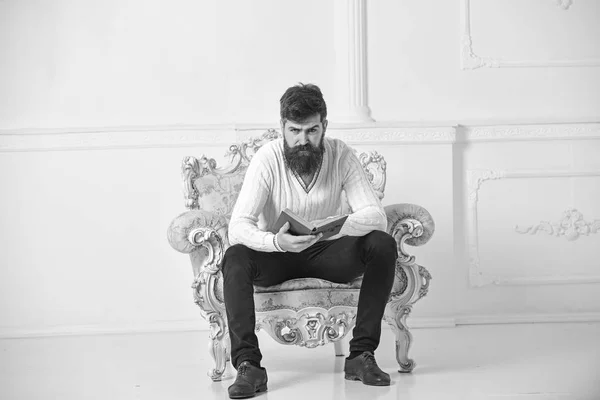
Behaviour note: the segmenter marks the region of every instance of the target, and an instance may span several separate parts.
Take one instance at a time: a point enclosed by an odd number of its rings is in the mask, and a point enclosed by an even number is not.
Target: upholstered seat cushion
[[[255,286],[255,293],[263,293],[276,292],[289,291],[313,289],[360,289],[363,280],[363,276],[361,276],[348,283],[334,283],[326,280],[315,278],[301,278],[289,280],[277,285],[266,287]]]
[[[340,283],[336,283],[321,279],[315,278],[301,278],[289,280],[280,284],[268,287],[263,287],[255,286],[255,307],[257,312],[261,312],[277,310],[291,310],[298,311],[304,308],[311,307],[320,307],[327,310],[337,306],[357,306],[359,291],[362,283],[363,277],[361,276],[346,284]]]
[[[360,289],[342,289],[325,288],[321,289],[308,289],[277,292],[263,292],[254,294],[255,308],[257,312],[264,312],[277,310],[298,311],[306,308],[317,307],[329,310],[337,306],[350,307],[357,307]]]
[[[254,296],[256,312],[264,312],[278,310],[290,310],[297,311],[310,307],[319,307],[328,310],[338,306],[354,307],[358,306],[358,298],[363,277],[363,275],[346,284],[334,283],[326,280],[315,278],[308,278],[292,279],[281,284],[268,287],[254,286],[255,292]],[[391,294],[400,295],[407,289],[407,278],[403,269],[399,267],[396,271],[396,276]]]
[[[255,286],[255,307],[257,312],[289,309],[296,311],[308,307],[319,307],[327,309],[338,306],[357,306],[360,289],[364,276],[361,276],[346,284],[334,283],[326,280],[315,278],[305,278],[293,279],[274,286],[266,287]],[[392,294],[397,295],[403,294],[407,287],[407,277],[403,268],[397,268]]]

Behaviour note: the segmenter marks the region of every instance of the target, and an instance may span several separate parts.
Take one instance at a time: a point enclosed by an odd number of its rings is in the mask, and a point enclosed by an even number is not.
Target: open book
[[[310,223],[288,209],[284,209],[281,213],[273,229],[275,233],[287,222],[291,224],[288,232],[294,235],[316,235],[322,232],[323,236],[320,240],[326,239],[339,233],[348,216],[346,215],[331,218],[316,225]]]

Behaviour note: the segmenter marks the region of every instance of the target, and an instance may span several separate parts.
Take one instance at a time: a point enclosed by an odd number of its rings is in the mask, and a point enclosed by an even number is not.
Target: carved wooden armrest
[[[210,328],[209,339],[209,351],[216,363],[216,367],[209,370],[208,375],[214,380],[220,380],[228,360],[229,336],[225,316],[225,310],[222,286],[222,274],[220,270],[221,261],[225,251],[228,246],[227,231],[228,224],[226,218],[216,214],[200,210],[192,210],[185,212],[174,218],[169,227],[167,234],[170,245],[176,250],[183,253],[190,253],[194,275],[194,281],[192,285],[194,300],[199,307],[202,315],[209,323]]]
[[[219,268],[220,262],[228,245],[227,240],[227,230],[228,224],[225,218],[216,214],[200,210],[191,210],[183,213],[173,219],[168,229],[167,235],[170,245],[176,250],[183,253],[190,253],[196,250],[200,247],[205,248],[208,253],[203,258],[203,259],[212,261],[207,264],[203,265],[203,269],[210,273],[216,273]],[[200,271],[194,271],[196,276]]]
[[[404,247],[404,243],[414,246],[420,246],[428,242],[435,230],[435,225],[433,219],[428,211],[423,207],[413,204],[404,203],[391,205],[385,207],[388,223],[387,232],[395,238],[398,244],[399,259],[404,263],[414,263],[414,256],[407,253]]]
[[[404,245],[408,244],[412,246],[421,246],[428,242],[435,230],[435,225],[433,219],[428,211],[424,208],[420,206],[412,204],[396,204],[385,207],[388,223],[387,232],[395,238],[398,245],[398,268],[407,267],[406,272],[409,277],[407,292],[409,296],[417,296],[413,302],[426,295],[429,287],[429,283],[432,277],[425,267],[415,263],[415,257],[411,255],[405,250]]]
[[[396,358],[400,366],[400,372],[411,372],[415,366],[414,360],[408,358],[408,350],[412,341],[412,336],[407,325],[406,320],[416,302],[427,294],[432,277],[425,267],[418,265],[415,261],[415,257],[407,253],[404,247],[405,243],[414,246],[419,246],[428,242],[435,230],[435,224],[429,212],[423,207],[412,204],[395,204],[385,207],[388,222],[387,232],[394,237],[398,245],[398,259],[396,265],[396,277],[388,305],[386,307],[384,318],[394,331],[396,338]]]

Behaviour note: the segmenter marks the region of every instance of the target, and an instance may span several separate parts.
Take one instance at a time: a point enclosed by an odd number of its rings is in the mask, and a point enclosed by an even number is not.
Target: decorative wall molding
[[[131,149],[206,146],[224,146],[263,134],[266,130],[280,127],[270,124],[216,124],[214,125],[174,125],[93,127],[71,128],[0,130],[0,152],[57,151],[80,150]],[[339,138],[353,144],[451,144],[457,142],[490,142],[532,140],[565,140],[600,139],[600,122],[519,124],[457,126],[450,123],[446,125],[421,125],[398,123],[374,123],[361,124],[331,123],[327,131],[328,136]]]
[[[456,136],[454,127],[446,128],[413,128],[391,129],[376,129],[352,130],[328,131],[329,136],[338,138],[345,141],[350,144],[392,143],[396,142],[401,143],[413,143],[418,144],[431,143],[435,144],[454,143]]]
[[[515,226],[515,231],[520,234],[527,234],[534,235],[541,231],[545,232],[550,235],[558,237],[562,237],[570,241],[577,240],[580,236],[584,235],[588,236],[597,233],[600,229],[600,220],[598,219],[591,222],[585,221],[582,213],[575,209],[568,209],[563,214],[563,218],[555,222],[541,221],[539,224],[526,227]]]
[[[464,141],[497,141],[520,140],[536,140],[559,139],[569,140],[588,139],[600,139],[600,123],[582,123],[572,124],[558,123],[560,124],[511,125],[483,126],[465,127]]]
[[[467,195],[468,203],[467,226],[468,232],[467,236],[468,242],[469,270],[469,281],[472,286],[479,287],[489,283],[485,278],[480,267],[478,235],[478,219],[477,208],[479,191],[483,183],[489,180],[495,180],[504,178],[507,171],[479,170],[471,170],[467,172],[467,185],[468,191]]]
[[[461,24],[462,28],[461,41],[461,67],[463,70],[468,69],[475,69],[485,67],[492,68],[496,68],[500,66],[500,61],[490,58],[483,58],[474,53],[471,33],[470,0],[461,0]]]
[[[204,126],[193,126],[104,127],[94,128],[72,128],[45,130],[26,130],[0,131],[0,152],[53,151],[84,150],[162,148],[204,146],[228,146],[232,143],[242,141],[254,136],[259,136],[273,126],[246,126],[218,125]],[[392,127],[380,128],[374,124],[360,128],[329,128],[326,134],[346,140],[350,144],[384,144],[393,143],[416,144],[432,144],[453,143],[455,139],[455,128],[451,126],[445,127]]]
[[[468,208],[467,217],[467,232],[469,267],[469,281],[472,287],[480,287],[491,284],[500,285],[539,285],[585,283],[600,283],[600,276],[587,276],[539,277],[531,278],[527,277],[507,278],[498,277],[483,270],[480,265],[479,246],[478,239],[479,235],[478,228],[478,197],[479,191],[484,183],[491,180],[508,179],[539,178],[596,177],[600,176],[600,170],[574,171],[565,170],[557,171],[535,171],[519,170],[515,171],[497,170],[467,170],[467,179]]]
[[[235,141],[235,131],[229,131],[217,128],[181,129],[177,127],[149,127],[145,129],[129,129],[125,127],[107,127],[94,129],[87,128],[18,133],[0,132],[0,152],[41,151],[94,150],[108,149],[185,147],[190,146],[221,145],[226,146]]]
[[[573,1],[574,0],[554,0],[555,4],[564,10],[568,10],[571,5],[572,5]]]
[[[470,0],[461,0],[461,24],[462,28],[461,41],[461,68],[464,70],[469,70],[481,68],[504,68],[547,67],[575,67],[600,66],[600,58],[552,60],[506,60],[490,57],[483,57],[474,52],[473,41],[471,30],[471,15]],[[564,9],[568,9],[573,2],[570,0],[556,0],[556,3]]]

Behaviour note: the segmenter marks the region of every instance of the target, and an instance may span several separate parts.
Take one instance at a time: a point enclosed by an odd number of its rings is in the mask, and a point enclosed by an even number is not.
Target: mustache
[[[317,153],[319,152],[319,148],[313,146],[309,143],[304,144],[306,145],[298,145],[291,148],[289,148],[289,154],[292,155],[296,155],[301,152],[304,151],[308,151],[312,153]]]

